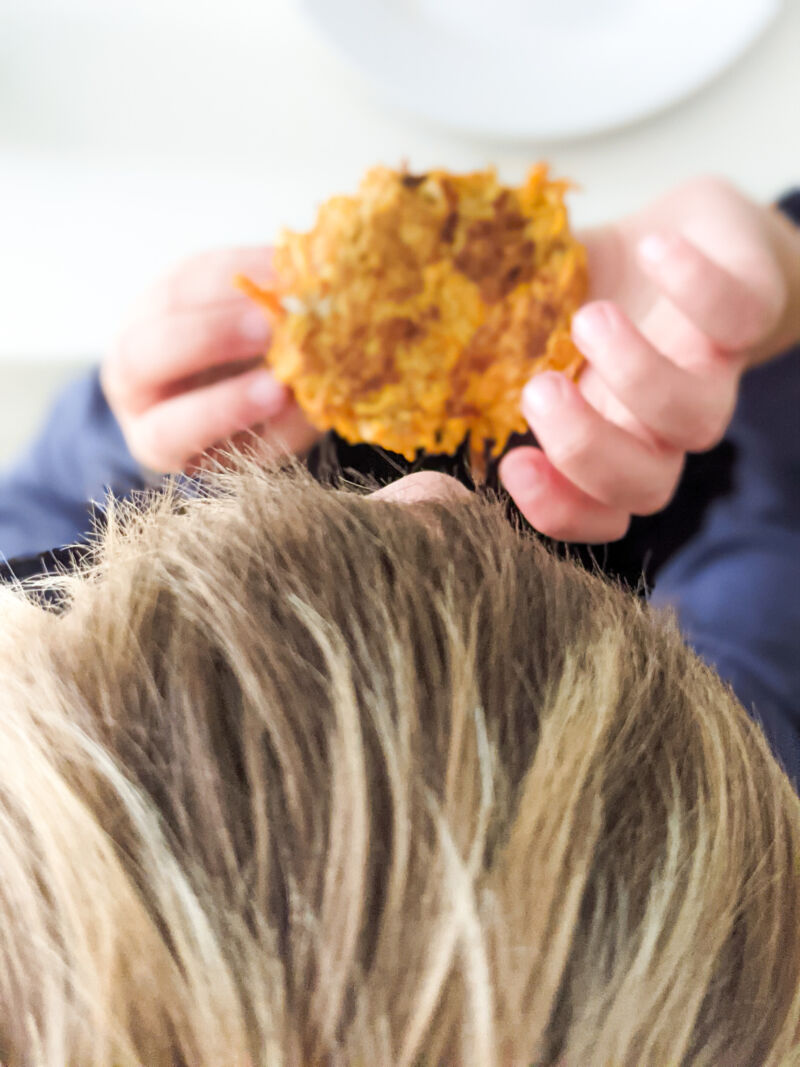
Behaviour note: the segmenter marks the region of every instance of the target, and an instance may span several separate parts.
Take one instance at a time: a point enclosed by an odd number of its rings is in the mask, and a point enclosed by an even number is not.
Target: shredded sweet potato
[[[538,165],[519,189],[502,186],[493,170],[458,176],[440,170],[418,175],[378,167],[367,173],[356,196],[336,196],[321,207],[315,226],[309,233],[284,232],[275,251],[276,286],[265,290],[242,278],[240,285],[264,307],[275,328],[267,359],[277,377],[291,387],[309,419],[321,429],[333,429],[350,442],[371,442],[413,459],[417,452],[452,453],[469,434],[472,454],[499,453],[512,433],[526,428],[518,406],[523,385],[535,372],[553,368],[577,377],[583,360],[568,336],[571,315],[584,299],[587,287],[586,254],[569,230],[564,195],[569,183],[549,180],[546,166]]]

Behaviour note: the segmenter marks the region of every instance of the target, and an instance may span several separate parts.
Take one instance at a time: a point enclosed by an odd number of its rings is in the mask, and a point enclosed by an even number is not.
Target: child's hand
[[[800,304],[800,238],[773,210],[754,205],[725,182],[704,178],[677,189],[637,215],[583,236],[588,248],[593,301],[573,317],[573,338],[588,360],[577,385],[558,373],[544,373],[532,380],[523,393],[523,412],[540,445],[511,451],[500,464],[501,479],[526,518],[539,531],[564,541],[603,542],[624,536],[631,516],[655,513],[669,502],[679,480],[686,452],[706,451],[721,440],[733,413],[741,374],[750,366],[780,352],[800,336],[797,318]]]
[[[102,368],[101,378],[106,397],[121,427],[132,455],[144,466],[160,473],[184,470],[201,453],[247,429],[297,453],[309,448],[317,434],[300,412],[289,391],[272,377],[262,358],[269,341],[269,328],[260,309],[233,287],[232,278],[240,272],[263,282],[271,278],[271,252],[265,248],[213,251],[190,260],[153,289],[138,306],[127,328],[123,331]]]

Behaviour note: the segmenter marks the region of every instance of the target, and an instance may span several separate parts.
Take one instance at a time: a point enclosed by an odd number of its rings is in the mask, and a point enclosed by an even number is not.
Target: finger
[[[762,297],[755,285],[749,285],[711,259],[691,242],[675,232],[650,233],[638,244],[638,257],[643,270],[680,310],[715,343],[729,350],[744,349],[758,342],[773,327],[778,310]]]
[[[583,398],[574,384],[556,371],[536,375],[523,389],[522,410],[542,449],[555,469],[589,496],[612,508],[635,514],[649,514],[662,509],[672,496],[682,467],[683,454],[676,450],[647,443],[605,419]]]
[[[720,441],[730,420],[735,405],[739,375],[739,362],[723,355],[705,363],[704,373],[691,373],[661,354],[634,326],[615,304],[608,302],[597,302],[584,306],[572,319],[572,337],[592,366],[619,401],[661,441],[681,451],[705,451]]]
[[[590,299],[601,299],[620,292],[625,275],[626,255],[625,241],[618,227],[612,224],[608,224],[595,228],[582,230],[576,235],[586,252],[590,293]]]
[[[129,410],[139,411],[164,398],[174,383],[192,377],[209,368],[226,363],[234,363],[254,357],[265,351],[270,337],[270,327],[262,311],[251,304],[215,306],[159,316],[136,323],[121,337],[111,354],[104,372],[104,384],[112,402],[118,397]]]
[[[257,369],[217,383],[208,387],[184,393],[152,406],[124,426],[129,447],[135,458],[147,468],[164,472],[180,471],[191,457],[203,452],[213,444],[228,439],[237,432],[261,423],[279,423],[281,417],[294,402],[288,389],[280,383],[265,369]]]
[[[627,531],[630,515],[623,510],[609,507],[589,497],[557,471],[539,449],[531,447],[520,447],[509,452],[502,460],[499,468],[501,480],[522,514],[533,527],[548,536],[563,541],[587,543],[604,543],[620,539]]]
[[[268,452],[275,456],[289,454],[303,456],[321,436],[320,431],[310,423],[301,408],[292,398],[290,404],[262,428],[259,435],[268,447]]]
[[[305,455],[320,436],[320,432],[306,418],[298,404],[290,403],[288,407],[273,417],[266,423],[259,424],[234,434],[226,440],[206,449],[203,453],[190,458],[183,468],[187,473],[229,466],[233,450],[256,455],[259,461],[268,463],[281,462],[287,455],[298,456]]]
[[[244,274],[257,283],[268,283],[275,277],[272,263],[273,251],[270,245],[219,249],[206,251],[188,259],[151,287],[134,306],[129,319],[134,321],[230,301],[243,304],[247,299],[233,283],[237,274]]]

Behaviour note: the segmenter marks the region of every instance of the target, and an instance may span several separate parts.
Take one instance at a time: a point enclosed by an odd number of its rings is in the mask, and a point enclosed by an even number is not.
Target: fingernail
[[[286,386],[274,378],[272,374],[265,370],[256,372],[252,377],[247,389],[248,399],[267,416],[274,416],[283,410],[288,402],[289,392]]]
[[[540,375],[531,380],[524,388],[522,397],[523,409],[532,416],[549,416],[561,403],[564,397],[562,375],[554,372],[548,372]]]
[[[598,302],[587,305],[579,310],[572,318],[572,336],[577,341],[583,341],[590,345],[604,338],[612,327],[612,319],[608,307],[603,303]]]
[[[639,254],[646,260],[654,264],[662,262],[675,248],[676,242],[674,238],[663,234],[651,234],[646,236],[640,241],[638,246]]]
[[[270,335],[270,326],[263,313],[255,307],[244,312],[239,322],[239,330],[241,335],[247,339],[259,344],[266,344]]]

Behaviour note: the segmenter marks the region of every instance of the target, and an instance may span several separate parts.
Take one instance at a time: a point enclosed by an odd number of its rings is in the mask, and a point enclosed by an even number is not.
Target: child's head
[[[61,613],[0,599],[0,863],[0,1062],[14,1064],[252,1066],[373,1065],[481,1067],[538,1064],[777,1064],[786,1062],[800,1024],[800,806],[758,732],[719,680],[686,649],[674,627],[627,593],[556,559],[506,523],[501,508],[472,498],[400,502],[321,488],[300,475],[274,476],[247,469],[222,479],[213,498],[157,504],[142,518],[112,519],[93,570],[61,580]]]

